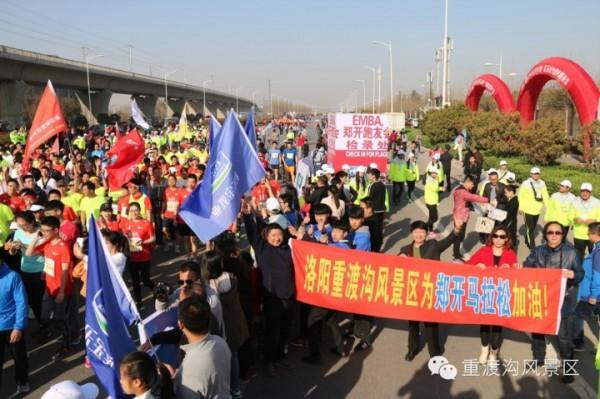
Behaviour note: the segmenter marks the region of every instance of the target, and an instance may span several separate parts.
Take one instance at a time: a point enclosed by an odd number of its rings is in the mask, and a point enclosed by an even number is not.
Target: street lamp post
[[[487,62],[484,63],[485,66],[498,66],[499,68],[499,76],[501,80],[503,76],[503,65],[502,56],[500,56],[500,60],[499,63]]]
[[[363,92],[363,112],[365,112],[366,108],[366,81],[364,80],[357,80],[355,81],[361,83]]]
[[[172,70],[172,71],[164,73],[165,94],[165,103],[166,107],[165,110],[166,114],[168,114],[168,107],[169,109],[168,100],[168,85],[167,80],[168,76],[178,71],[176,70]],[[165,120],[167,116],[167,115],[165,115]]]
[[[393,66],[392,49],[392,45],[393,44],[379,41],[373,41],[373,44],[377,44],[382,45],[388,48],[389,53],[390,69],[390,112],[394,113],[393,108],[394,99],[393,96]]]
[[[90,57],[86,55],[85,57],[86,69],[87,88],[88,94],[88,104],[90,113],[92,117],[94,116],[92,108],[91,95],[90,81],[89,66],[89,62],[97,58],[99,58],[103,57],[102,53],[97,55],[93,56]]]
[[[378,112],[381,112],[381,89],[382,73],[381,66],[379,66],[377,70],[378,90],[378,103],[377,101],[378,107]]]
[[[243,87],[239,87],[235,89],[236,105],[236,112],[239,116],[239,90],[243,89],[241,88]]]
[[[448,41],[449,41],[448,34],[448,0],[445,0],[444,26],[443,52],[443,59],[442,94],[442,109],[447,105],[448,89]]]
[[[203,108],[204,106],[203,112],[203,116],[206,117],[205,112],[205,110],[208,110],[208,108],[206,104],[206,89],[205,85],[209,83],[213,82],[213,78],[202,82],[203,94]]]
[[[377,71],[376,68],[369,66],[364,67],[372,72],[372,113],[375,113],[375,85],[376,75]]]

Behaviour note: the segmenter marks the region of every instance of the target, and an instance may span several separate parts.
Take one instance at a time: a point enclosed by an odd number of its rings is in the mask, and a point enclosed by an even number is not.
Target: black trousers
[[[407,186],[407,191],[408,199],[411,200],[412,198],[412,194],[414,190],[416,181],[408,181],[406,182]]]
[[[26,347],[24,337],[24,332],[19,342],[10,344],[10,337],[12,330],[5,330],[0,332],[0,363],[4,364],[4,356],[5,348],[8,346],[10,354],[14,361],[15,365],[16,383],[22,385],[28,383],[28,360]],[[2,367],[0,367],[0,391],[2,388]]]
[[[480,325],[480,334],[481,342],[482,346],[490,346],[492,350],[498,350],[500,347],[502,339],[502,327],[493,325]]]
[[[371,250],[373,252],[380,252],[381,247],[383,242],[384,216],[384,212],[374,213],[374,221],[376,222],[372,237],[371,238],[372,247]]]
[[[429,212],[429,216],[428,219],[427,224],[429,231],[433,231],[433,225],[437,222],[438,218],[438,214],[437,205],[431,205],[427,204],[426,206]]]
[[[36,320],[40,326],[46,326],[42,318],[42,299],[46,288],[41,276],[42,272],[36,273],[30,273],[22,272],[20,273],[27,295],[28,303],[32,310]]]
[[[152,221],[154,224],[155,230],[156,244],[158,245],[162,245],[163,241],[163,232],[162,228],[163,228],[162,218],[160,210],[160,205],[158,208],[154,208],[154,204],[153,203]],[[154,212],[154,209],[158,209],[159,212]]]
[[[393,187],[392,196],[393,202],[396,206],[400,203],[401,199],[404,189],[404,182],[393,182]]]
[[[579,256],[580,261],[583,261],[587,249],[588,253],[592,252],[593,246],[590,240],[586,240],[574,238],[574,246]]]
[[[444,169],[445,178],[446,182],[446,191],[451,191],[451,171],[450,169],[446,170]]]
[[[464,241],[466,234],[466,223],[461,226],[461,227],[460,231],[457,236],[453,244],[453,254],[454,258],[460,259],[462,256],[460,251],[463,240]]]
[[[135,301],[139,303],[142,302],[141,287],[142,283],[152,291],[154,287],[154,284],[150,278],[150,260],[145,262],[131,262],[128,269],[132,280],[134,297]]]
[[[425,327],[426,337],[429,354],[431,357],[438,356],[442,354],[439,338],[439,323],[424,322]],[[420,321],[409,321],[409,338],[408,347],[409,351],[415,353],[419,350],[420,344]]]
[[[530,250],[535,246],[535,232],[537,225],[538,220],[540,215],[525,214],[525,220],[526,230],[525,243]]]
[[[263,315],[265,320],[264,353],[266,363],[276,362],[281,361],[284,355],[284,347],[289,338],[291,328],[292,312],[291,300],[280,299],[267,293],[263,298]]]

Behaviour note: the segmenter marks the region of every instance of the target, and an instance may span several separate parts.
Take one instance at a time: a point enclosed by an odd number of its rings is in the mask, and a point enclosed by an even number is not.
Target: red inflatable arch
[[[568,92],[577,110],[581,125],[586,125],[594,121],[597,117],[600,94],[599,90],[594,81],[583,68],[571,60],[560,57],[551,57],[543,60],[536,64],[528,73],[521,87],[517,105],[521,118],[521,123],[525,126],[534,119],[536,103],[543,87],[549,80],[555,80]]]
[[[508,113],[515,112],[516,110],[515,104],[513,96],[505,82],[497,76],[492,74],[485,74],[476,78],[471,85],[468,91],[465,101],[466,106],[473,111],[477,111],[482,96],[486,90],[491,94],[498,106],[498,109],[503,113]]]

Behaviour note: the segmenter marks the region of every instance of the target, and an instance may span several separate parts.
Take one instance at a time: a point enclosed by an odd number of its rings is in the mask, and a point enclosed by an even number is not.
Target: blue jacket
[[[26,292],[20,276],[12,270],[3,262],[0,266],[0,331],[15,330],[24,331],[27,324],[28,316],[28,306]]]
[[[352,231],[349,235],[348,240],[352,245],[354,249],[370,252],[371,250],[371,238],[368,226],[362,226],[355,231]]]
[[[600,243],[596,243],[591,253],[585,258],[583,262],[584,276],[579,285],[578,300],[582,300],[587,301],[591,296],[597,300],[600,300]]]

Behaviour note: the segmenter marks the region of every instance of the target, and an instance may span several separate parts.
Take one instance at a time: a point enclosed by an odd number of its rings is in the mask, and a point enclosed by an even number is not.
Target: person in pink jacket
[[[453,245],[453,255],[454,261],[463,262],[463,259],[460,251],[461,245],[465,238],[467,225],[471,210],[470,203],[476,202],[479,203],[487,203],[490,201],[485,197],[472,193],[472,190],[475,186],[475,180],[472,176],[468,175],[464,178],[462,185],[456,188],[453,194],[454,199],[453,214],[454,218],[463,222],[461,230]]]
[[[492,267],[498,267],[505,268],[516,267],[517,261],[517,256],[515,252],[512,248],[512,243],[507,228],[503,226],[496,226],[488,237],[486,245],[480,248],[471,258],[466,261],[467,264],[475,265],[481,268]],[[497,366],[498,353],[502,338],[502,326],[480,325],[480,334],[482,346],[479,361],[483,366],[490,362],[491,367]]]

